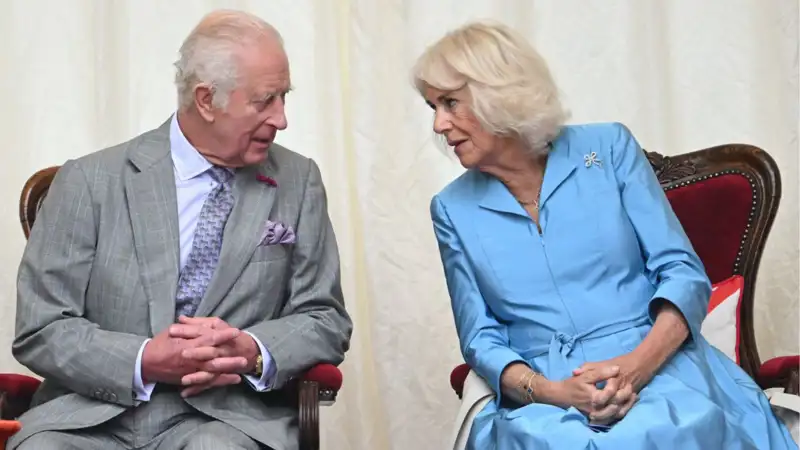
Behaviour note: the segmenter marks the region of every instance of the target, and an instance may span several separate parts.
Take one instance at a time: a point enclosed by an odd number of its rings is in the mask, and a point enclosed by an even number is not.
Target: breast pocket
[[[278,261],[287,258],[290,253],[289,245],[285,244],[274,244],[270,245],[266,245],[258,246],[254,252],[250,262],[250,263],[273,261]]]

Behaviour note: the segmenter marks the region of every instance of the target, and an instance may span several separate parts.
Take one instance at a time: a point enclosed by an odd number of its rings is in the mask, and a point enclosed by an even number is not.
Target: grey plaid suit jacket
[[[35,406],[20,418],[23,426],[15,442],[40,431],[79,429],[101,424],[135,406],[132,387],[136,355],[145,339],[166,329],[174,320],[179,257],[177,204],[168,122],[127,142],[65,163],[57,174],[34,225],[19,271],[16,328],[13,353],[18,361],[45,379],[34,399]],[[327,201],[318,166],[311,160],[274,144],[263,166],[239,170],[234,179],[235,206],[225,228],[219,265],[196,316],[216,316],[258,337],[272,353],[278,371],[273,389],[284,387],[288,380],[318,363],[340,364],[348,348],[352,327],[341,293],[337,244],[327,212]],[[185,400],[201,412],[236,427],[263,444],[279,450],[297,448],[296,410],[285,403],[268,401],[244,384],[214,389]],[[296,244],[258,245],[267,219],[294,227],[297,237]],[[258,172],[276,180],[277,188],[257,180]]]

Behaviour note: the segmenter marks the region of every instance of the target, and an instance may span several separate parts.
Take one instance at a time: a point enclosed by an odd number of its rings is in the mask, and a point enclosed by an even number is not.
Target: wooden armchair
[[[296,398],[299,411],[299,434],[301,450],[319,450],[319,406],[332,404],[335,400],[343,380],[340,370],[335,366],[328,364],[321,364],[312,368],[297,381],[284,390],[285,394]],[[39,379],[17,374],[0,374],[0,429],[0,450],[4,449],[6,440],[20,429],[21,425],[15,419],[29,408],[32,396],[40,383]],[[55,166],[38,171],[28,179],[22,191],[19,206],[20,220],[24,235],[28,239],[38,211],[60,166]]]
[[[741,275],[745,281],[740,309],[740,331],[738,343],[741,367],[764,389],[782,386],[787,394],[798,395],[798,356],[778,357],[762,363],[758,355],[753,325],[754,294],[759,265],[765,244],[779,206],[781,191],[780,172],[774,160],[763,150],[750,145],[724,145],[670,157],[653,152],[645,152],[674,210],[705,267],[711,282],[716,283],[735,275]],[[451,372],[451,385],[460,399],[470,367],[463,363]]]

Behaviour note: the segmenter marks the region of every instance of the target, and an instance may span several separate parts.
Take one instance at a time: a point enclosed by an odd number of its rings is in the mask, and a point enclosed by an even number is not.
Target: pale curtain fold
[[[335,406],[323,410],[323,446],[329,450],[438,449],[447,441],[458,403],[448,384],[449,371],[461,359],[428,211],[431,196],[462,170],[432,139],[432,115],[410,85],[408,70],[425,45],[469,19],[494,17],[528,34],[548,60],[575,121],[620,121],[628,124],[645,148],[671,155],[723,143],[744,142],[766,148],[779,163],[783,179],[783,201],[760,268],[755,329],[762,358],[798,353],[798,4],[797,0],[544,1],[518,0],[391,0],[111,1],[5,0],[0,3],[0,135],[3,139],[0,173],[0,231],[5,238],[0,275],[0,371],[19,371],[9,349],[13,333],[16,269],[25,242],[17,220],[17,197],[26,177],[37,170],[118,142],[163,123],[175,106],[172,65],[180,42],[202,15],[216,7],[240,8],[259,14],[283,32],[291,62],[294,90],[288,98],[289,129],[279,135],[278,142],[319,161],[327,187],[330,208],[341,250],[344,288],[355,323],[354,339],[344,367],[345,385]]]

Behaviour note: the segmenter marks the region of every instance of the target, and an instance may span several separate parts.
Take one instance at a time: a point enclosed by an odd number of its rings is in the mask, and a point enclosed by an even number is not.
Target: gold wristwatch
[[[259,378],[263,375],[263,359],[262,355],[259,354],[256,359],[255,370],[255,376]]]

